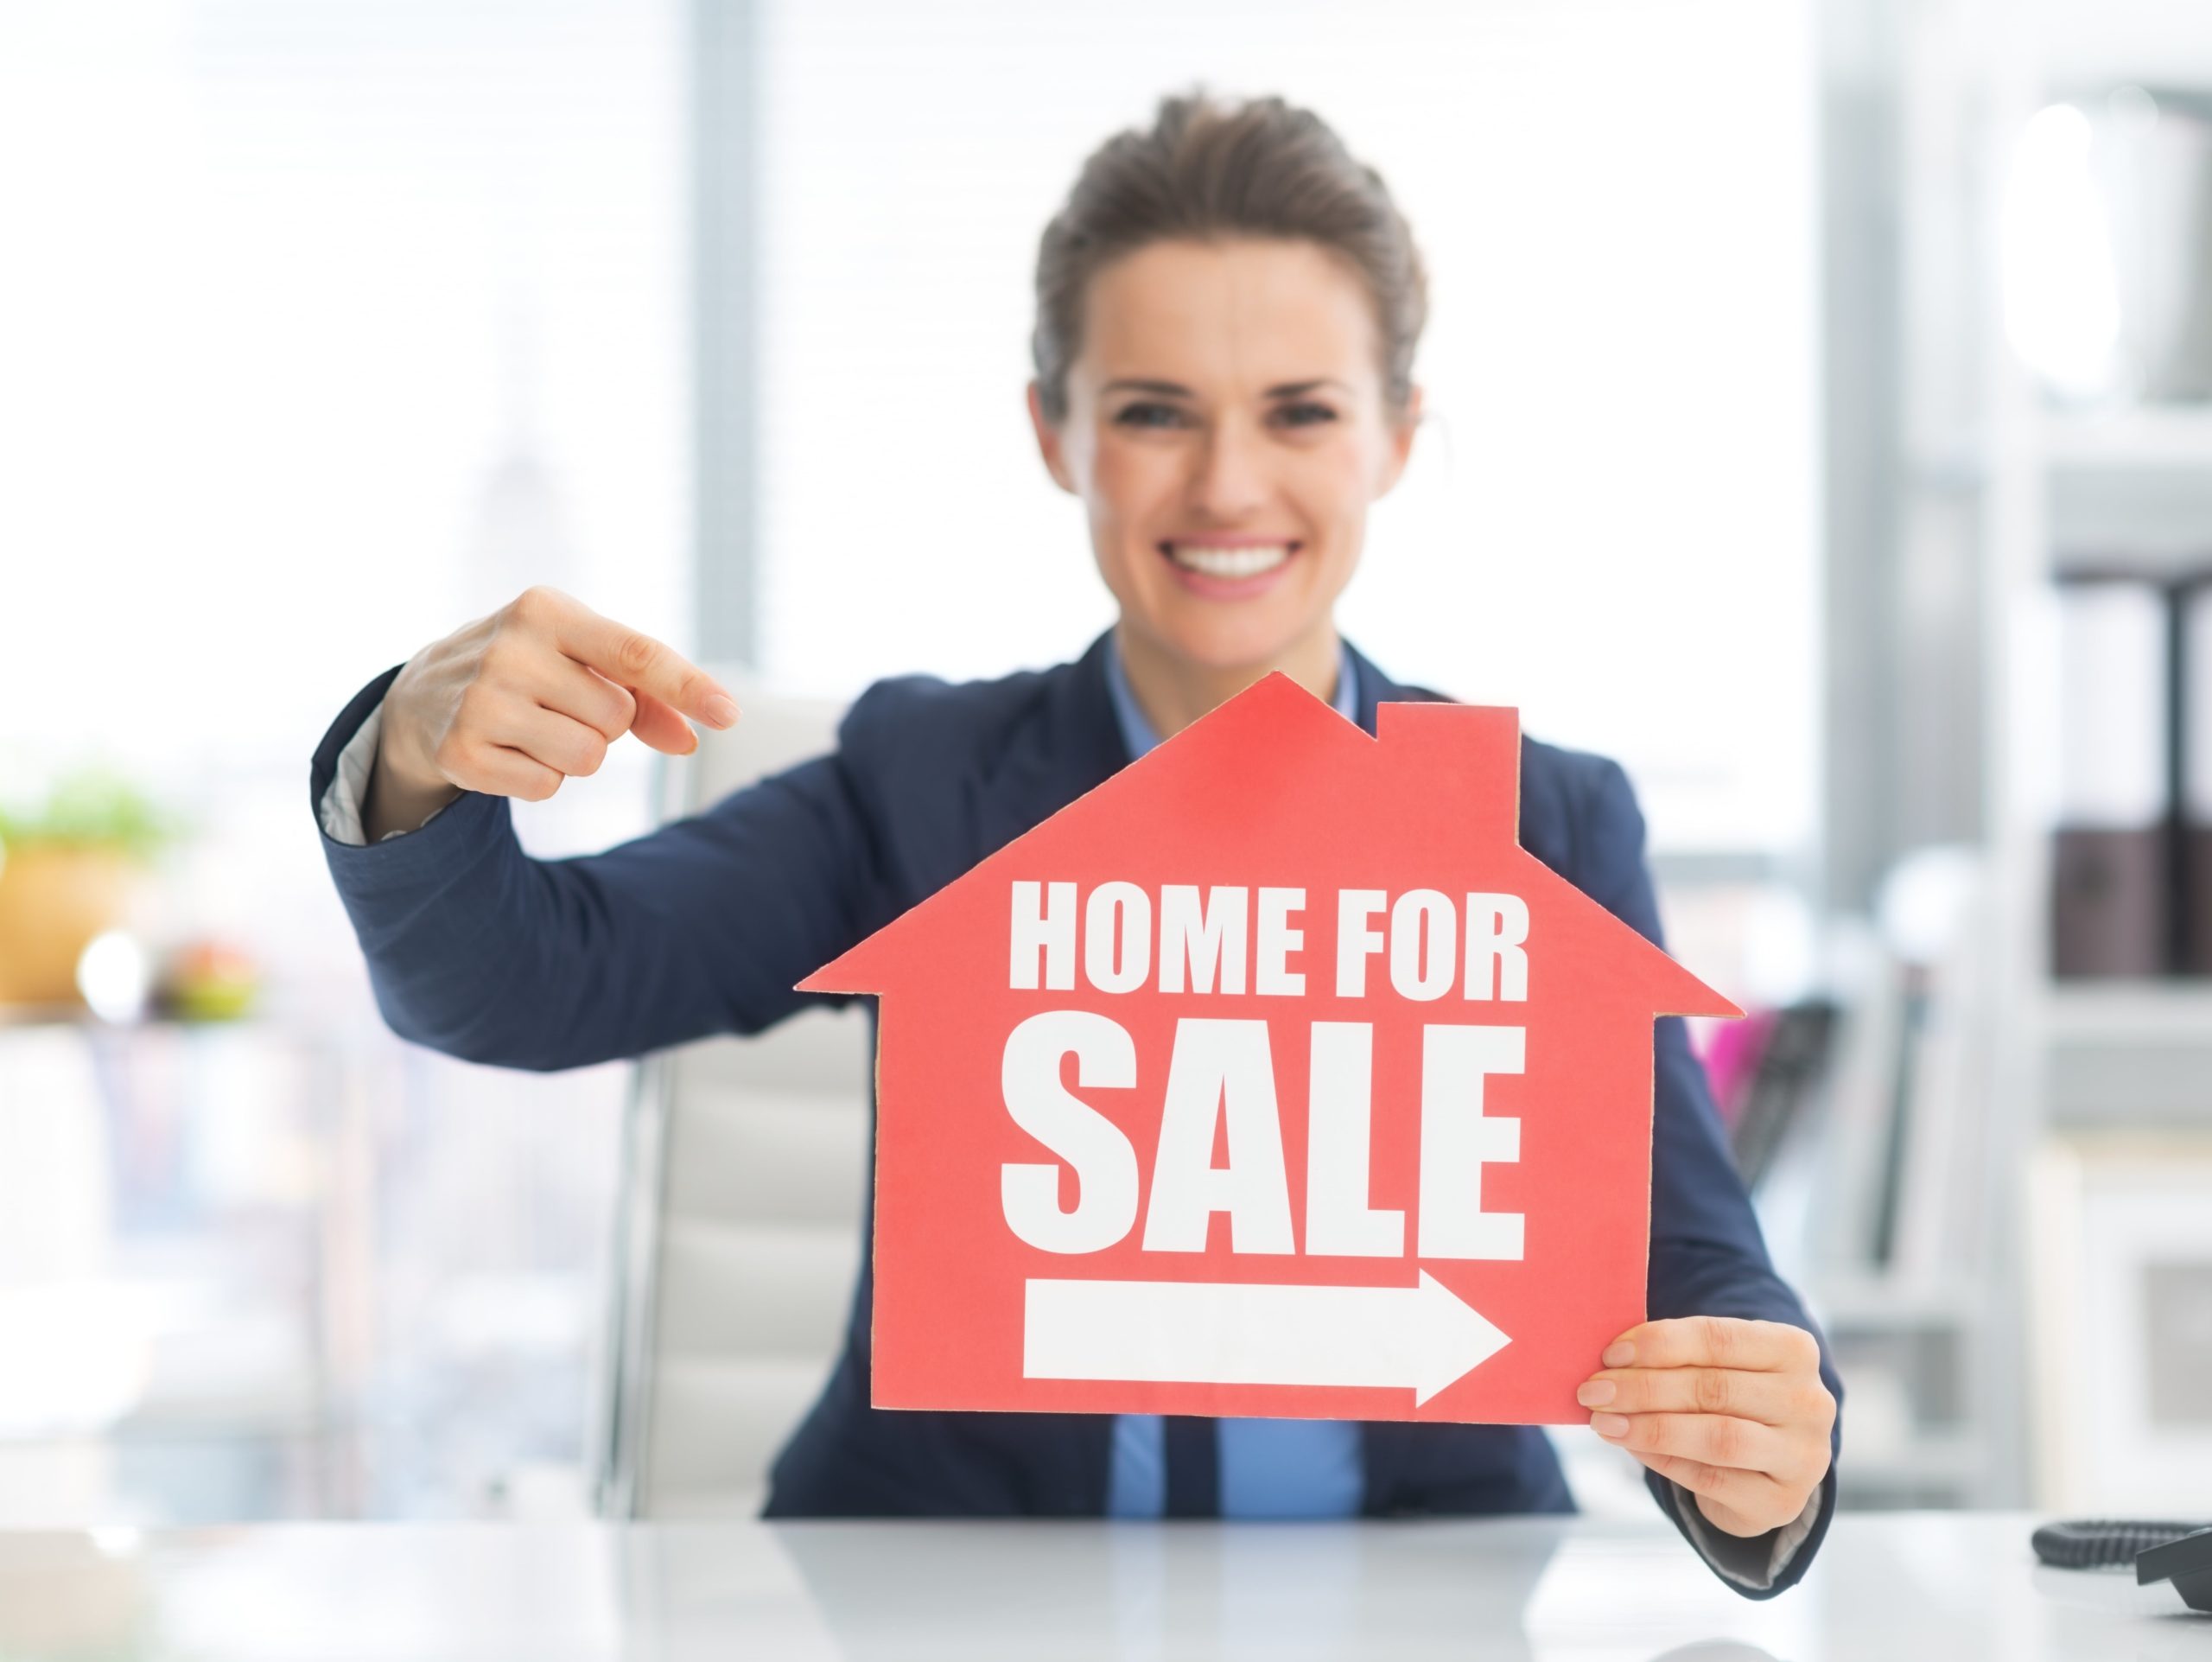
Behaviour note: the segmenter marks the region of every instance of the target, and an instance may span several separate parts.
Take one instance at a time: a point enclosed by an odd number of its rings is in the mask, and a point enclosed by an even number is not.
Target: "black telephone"
[[[2061,1568],[2085,1569],[2134,1563],[2139,1585],[2171,1580],[2190,1608],[2212,1614],[2212,1525],[2158,1520],[2092,1519],[2059,1521],[2037,1527],[2031,1539],[2041,1562]]]

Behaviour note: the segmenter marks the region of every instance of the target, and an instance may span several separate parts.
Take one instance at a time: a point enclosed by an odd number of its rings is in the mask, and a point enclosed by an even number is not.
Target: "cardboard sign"
[[[802,990],[880,993],[873,1388],[878,1407],[1567,1423],[1587,1419],[1572,1394],[1611,1338],[1643,1318],[1649,1207],[1654,1014],[1741,1014],[1626,925],[1517,845],[1518,719],[1514,710],[1410,702],[1380,705],[1375,739],[1279,672],[1213,710],[798,984]]]

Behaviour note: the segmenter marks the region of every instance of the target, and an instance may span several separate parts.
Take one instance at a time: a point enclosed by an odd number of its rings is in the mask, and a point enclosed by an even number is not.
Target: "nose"
[[[1230,420],[1214,423],[1203,447],[1197,452],[1191,489],[1193,508],[1206,519],[1233,523],[1264,503],[1267,491],[1266,462],[1260,437],[1241,422]]]

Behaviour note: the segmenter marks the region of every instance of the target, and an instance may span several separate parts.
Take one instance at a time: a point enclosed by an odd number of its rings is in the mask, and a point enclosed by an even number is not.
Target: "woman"
[[[474,1060],[548,1070],[638,1054],[716,1032],[757,1032],[810,1001],[787,990],[810,971],[1268,672],[1280,669],[1372,730],[1378,701],[1439,695],[1394,685],[1336,633],[1332,609],[1359,559],[1367,510],[1405,468],[1421,411],[1411,363],[1427,308],[1419,255],[1383,184],[1316,117],[1273,99],[1227,106],[1199,95],[1164,100],[1150,129],[1122,133],[1092,155],[1040,246],[1029,409],[1045,467],[1085,507],[1093,554],[1120,617],[1074,664],[959,686],[918,676],[876,683],[847,715],[836,749],[599,856],[537,863],[520,852],[502,798],[539,799],[597,766],[623,731],[677,755],[696,746],[686,716],[727,727],[737,714],[726,692],[665,646],[539,588],[372,680],[333,725],[316,755],[312,784],[332,870],[367,954],[380,1009],[400,1035]],[[1551,1446],[1535,1427],[876,1411],[868,1405],[870,1277],[863,1270],[844,1355],[776,1466],[769,1514],[939,1512],[1289,1515],[1572,1509]],[[1772,1271],[1678,1020],[1658,1023],[1649,1321],[1597,1356],[1581,1396],[1599,1431],[1643,1461],[1661,1506],[1730,1585],[1762,1596],[1801,1577],[1833,1508],[1837,1382],[1797,1299]],[[1522,763],[1522,844],[1655,940],[1658,926],[1632,793],[1613,763],[1529,742]]]

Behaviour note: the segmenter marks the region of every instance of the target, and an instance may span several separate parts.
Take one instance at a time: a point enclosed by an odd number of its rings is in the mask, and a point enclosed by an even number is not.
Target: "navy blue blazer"
[[[714,1034],[755,1034],[813,1002],[846,1003],[849,996],[799,995],[794,984],[1128,764],[1103,669],[1110,630],[1071,663],[965,685],[912,674],[875,682],[843,716],[836,749],[732,793],[699,812],[596,855],[538,862],[514,837],[507,798],[467,792],[415,832],[363,848],[322,838],[328,865],[362,946],[382,1016],[402,1037],[473,1061],[548,1072],[639,1054]],[[776,1461],[766,1515],[1103,1515],[1107,1492],[1111,1416],[879,1410],[869,1406],[871,1255],[865,1239],[845,1347],[824,1390]],[[1707,1314],[1777,1320],[1818,1331],[1770,1260],[1680,1018],[1657,1020],[1649,1307],[1652,1318]],[[1363,1422],[1365,1516],[1566,1511],[1573,1505],[1549,1441],[1535,1426]],[[1662,935],[1634,793],[1617,763],[1523,738],[1519,834],[1523,847],[1656,943]],[[312,761],[311,805],[327,791],[340,750],[398,673],[395,665],[364,687],[327,732]],[[1357,652],[1360,726],[1373,733],[1377,703],[1442,696],[1392,683]],[[1813,1531],[1765,1595],[1801,1578],[1830,1521],[1836,1488],[1831,1467]],[[1646,1474],[1661,1508],[1681,1528],[1674,1486]],[[1823,1340],[1822,1378],[1840,1402],[1841,1388]]]

